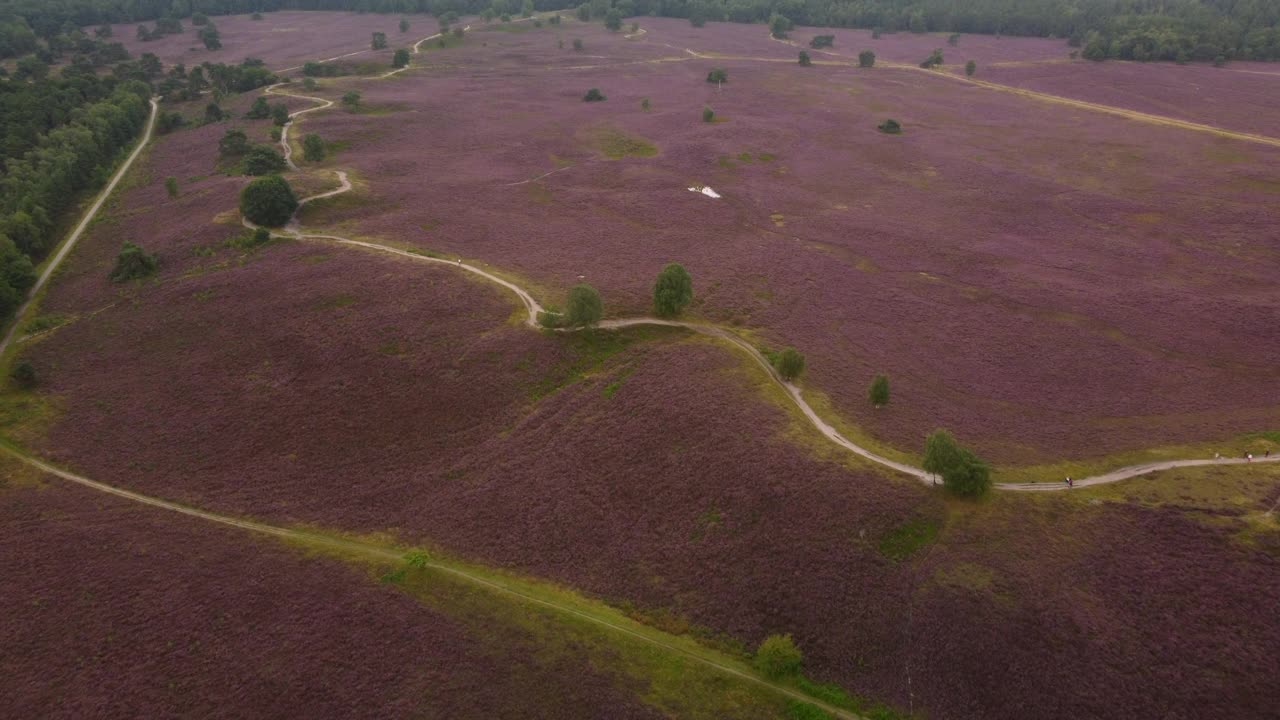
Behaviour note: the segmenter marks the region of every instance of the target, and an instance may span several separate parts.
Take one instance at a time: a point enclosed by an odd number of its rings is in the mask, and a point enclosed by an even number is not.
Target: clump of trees
[[[397,69],[407,67],[410,62],[410,52],[406,49],[401,48],[396,50],[393,55],[392,66]]]
[[[920,63],[920,67],[926,69],[931,69],[942,65],[944,61],[941,48],[937,48],[924,60]]]
[[[811,60],[809,54],[805,51],[799,51],[799,65],[804,66],[811,66]]]
[[[890,399],[890,390],[889,381],[886,375],[878,374],[873,379],[868,390],[868,396],[872,405],[878,407],[887,405]]]
[[[249,151],[250,145],[246,134],[240,129],[233,128],[227,130],[224,134],[223,138],[219,141],[219,154],[226,158],[243,156]]]
[[[792,29],[793,25],[792,21],[786,17],[777,13],[773,13],[769,18],[768,23],[772,37],[779,39],[783,39],[787,37],[787,33]]]
[[[864,50],[860,52],[858,57],[859,67],[864,68],[870,68],[874,66],[876,57],[875,53],[870,50]]]
[[[387,48],[387,38],[385,32],[372,32],[371,48],[374,50],[379,50]]]
[[[708,74],[706,80],[707,82],[720,84],[728,81],[727,70],[720,68],[713,68]]]
[[[877,126],[880,131],[887,134],[900,134],[902,130],[900,123],[893,118],[889,118]]]
[[[265,96],[259,96],[254,101],[250,108],[244,116],[248,119],[265,119],[271,116],[271,108]]]
[[[247,219],[258,225],[269,227],[278,227],[287,224],[298,206],[298,201],[289,183],[277,174],[254,180],[242,190],[240,198],[240,211]]]
[[[603,101],[607,98],[596,88],[591,88],[583,95],[583,101],[588,102]]]
[[[117,257],[116,264],[108,278],[113,282],[119,283],[147,277],[155,273],[158,267],[158,257],[154,254],[148,254],[138,245],[129,241],[125,241],[120,252]]]
[[[594,326],[601,319],[603,312],[603,307],[600,295],[591,285],[583,283],[571,288],[568,297],[566,319],[567,326],[583,328]]]
[[[286,162],[282,154],[273,147],[268,145],[256,145],[249,149],[241,161],[241,170],[245,175],[256,176],[262,176],[282,172],[286,166]]]
[[[773,364],[780,377],[787,381],[791,381],[797,378],[803,373],[805,366],[805,357],[793,347],[787,347],[773,357]]]
[[[654,311],[657,316],[667,318],[679,315],[691,301],[693,297],[693,289],[691,276],[683,266],[677,263],[669,263],[660,272],[654,285]]]
[[[940,476],[946,489],[954,494],[965,497],[978,497],[988,491],[991,485],[989,468],[987,464],[970,451],[958,445],[954,437],[947,430],[939,429],[930,434],[926,441],[922,466],[925,471]]]
[[[753,663],[758,672],[771,680],[785,679],[799,674],[803,663],[803,655],[790,634],[772,634],[763,640],[754,654]]]
[[[810,47],[816,49],[827,47],[833,47],[834,39],[834,35],[829,34],[827,35],[818,35],[813,37],[810,42]]]
[[[327,151],[325,141],[317,134],[311,133],[304,136],[303,141],[304,160],[308,162],[319,162],[324,160]]]
[[[220,39],[220,34],[215,25],[210,23],[202,27],[198,34],[199,38],[208,50],[219,50],[222,46]]]
[[[976,71],[976,62],[972,60],[966,61],[965,70],[966,76],[973,76]]]

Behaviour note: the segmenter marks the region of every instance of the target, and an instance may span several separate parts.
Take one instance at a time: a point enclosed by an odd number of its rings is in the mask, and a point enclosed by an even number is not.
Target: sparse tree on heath
[[[876,57],[874,52],[870,50],[865,50],[860,52],[858,57],[859,61],[859,67],[864,68],[869,68],[874,66]]]
[[[602,94],[598,88],[590,88],[584,95],[583,100],[586,102],[597,102],[606,100],[606,97]]]
[[[799,65],[804,66],[811,66],[811,60],[809,54],[805,51],[799,51]]]
[[[976,71],[976,64],[974,60],[968,60],[965,66],[965,72],[967,76],[973,76]]]
[[[279,103],[271,106],[271,117],[275,125],[282,127],[288,123],[290,119],[290,114],[287,106],[283,103]]]
[[[289,183],[277,174],[255,180],[242,190],[240,201],[240,208],[243,215],[253,223],[268,227],[278,227],[286,224],[298,207],[297,199]]]
[[[654,312],[660,317],[673,317],[681,313],[693,298],[692,278],[684,267],[677,263],[671,263],[666,265],[658,275],[654,288]]]
[[[805,356],[792,347],[788,347],[778,353],[774,360],[774,366],[780,376],[787,381],[791,381],[797,378],[802,374],[805,367]]]
[[[971,497],[981,496],[990,488],[989,466],[970,451],[959,446],[952,435],[946,430],[939,429],[929,435],[926,442],[922,466],[925,471],[941,476],[945,489],[957,495]]]
[[[615,32],[620,31],[622,23],[622,18],[621,14],[616,8],[612,8],[606,13],[604,21],[605,27],[609,30]]]
[[[326,146],[324,140],[317,134],[312,133],[304,136],[303,143],[304,159],[309,162],[319,162],[325,159],[326,151]]]
[[[708,106],[704,106],[702,113],[702,118],[703,122],[709,123],[713,122],[715,115],[714,110]]]
[[[890,396],[889,382],[887,376],[880,374],[875,376],[869,387],[868,393],[870,402],[877,407],[888,404]]]
[[[603,313],[602,301],[597,291],[591,286],[587,284],[580,284],[572,287],[568,295],[567,312],[567,325],[571,327],[590,327],[599,322]]]
[[[793,676],[799,673],[803,662],[803,656],[790,634],[775,634],[767,637],[762,641],[754,656],[753,664],[760,673],[771,680],[777,680]]]
[[[179,197],[179,188],[177,180],[175,177],[170,176],[165,178],[165,187],[168,195],[171,199]]]
[[[343,95],[342,100],[343,105],[352,109],[357,108],[361,102],[361,94],[357,91],[352,90]]]
[[[266,96],[259,96],[254,101],[251,107],[246,113],[245,117],[249,119],[265,119],[270,117],[271,109]]]
[[[250,146],[248,139],[245,133],[238,129],[228,129],[219,143],[219,152],[222,157],[238,157],[243,155],[249,150]]]
[[[125,241],[117,258],[116,266],[108,277],[113,282],[125,282],[129,280],[144,278],[154,273],[158,266],[158,257],[154,254],[148,254],[139,246],[129,241]]]
[[[395,69],[403,68],[408,66],[410,62],[410,54],[408,50],[402,48],[395,51],[392,64]]]
[[[10,377],[15,385],[20,389],[25,390],[33,389],[38,383],[38,377],[35,368],[29,361],[23,360],[15,365],[10,373]]]
[[[706,79],[707,82],[720,84],[728,81],[727,72],[724,68],[713,68],[709,73]]]

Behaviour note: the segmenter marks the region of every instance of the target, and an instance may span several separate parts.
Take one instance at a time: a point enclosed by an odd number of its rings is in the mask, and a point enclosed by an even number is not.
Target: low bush
[[[803,662],[803,655],[794,642],[790,634],[773,634],[763,639],[754,656],[753,664],[760,673],[771,680],[776,680],[792,677],[798,674]]]
[[[885,120],[884,122],[877,126],[880,131],[889,134],[900,134],[902,131],[900,123],[894,119],[890,118]]]
[[[274,147],[267,145],[255,145],[244,156],[241,162],[241,169],[244,175],[261,176],[282,172],[286,166],[285,158]]]
[[[607,98],[596,88],[590,88],[585,94],[583,98],[585,102],[603,101]]]
[[[10,372],[10,378],[16,387],[23,390],[30,390],[37,386],[39,381],[35,368],[29,361],[24,360],[17,363]]]
[[[277,174],[254,180],[242,190],[240,198],[240,209],[243,215],[253,223],[268,227],[278,227],[286,224],[298,207],[298,202],[289,183]]]
[[[110,281],[118,283],[144,278],[155,273],[158,267],[158,257],[154,254],[148,254],[139,246],[129,241],[125,241],[120,252],[117,257],[116,265],[109,276]]]
[[[571,327],[589,327],[596,324],[601,319],[603,311],[602,301],[597,291],[591,286],[587,284],[580,284],[571,288],[568,296],[566,324]]]

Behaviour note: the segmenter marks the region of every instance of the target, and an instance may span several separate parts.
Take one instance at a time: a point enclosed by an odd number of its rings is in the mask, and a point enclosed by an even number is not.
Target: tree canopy
[[[939,429],[930,434],[926,440],[922,468],[927,472],[941,476],[945,488],[956,495],[974,497],[984,494],[990,487],[989,466],[970,451],[958,445],[954,437],[947,430]]]
[[[298,206],[297,200],[289,183],[277,174],[254,180],[242,190],[240,198],[240,211],[247,219],[256,224],[268,227],[278,227],[287,224]]]
[[[657,278],[654,288],[654,313],[660,317],[673,317],[681,313],[693,298],[693,289],[691,277],[684,267],[677,263],[669,263],[661,270]]]
[[[597,291],[591,286],[587,284],[579,284],[570,289],[568,297],[566,322],[569,327],[589,327],[598,323],[602,316],[603,309],[602,301]]]

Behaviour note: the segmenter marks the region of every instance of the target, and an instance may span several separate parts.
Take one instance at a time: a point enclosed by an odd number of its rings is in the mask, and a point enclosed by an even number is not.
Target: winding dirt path
[[[45,286],[52,275],[74,247],[85,230],[146,146],[151,141],[159,109],[157,98],[151,98],[150,103],[150,112],[144,132],[131,153],[111,178],[107,186],[100,192],[95,201],[86,211],[77,225],[56,252],[47,262],[34,285],[29,289],[26,300],[14,314],[12,323],[0,343],[0,357],[2,357],[26,319],[27,314],[41,289]]]

